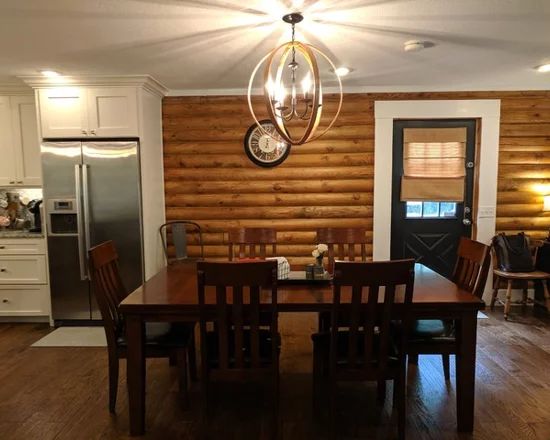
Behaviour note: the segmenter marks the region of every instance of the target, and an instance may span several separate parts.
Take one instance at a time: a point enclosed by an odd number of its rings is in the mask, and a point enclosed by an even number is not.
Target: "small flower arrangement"
[[[318,244],[312,252],[312,256],[316,258],[317,262],[318,265],[322,265],[322,261],[324,256],[328,251],[328,246],[325,244]]]

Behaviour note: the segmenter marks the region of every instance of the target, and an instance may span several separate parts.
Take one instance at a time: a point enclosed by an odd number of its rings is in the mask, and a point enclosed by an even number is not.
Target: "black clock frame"
[[[256,165],[265,168],[271,168],[279,165],[286,160],[290,153],[291,145],[287,143],[287,147],[286,150],[282,156],[276,160],[272,162],[266,162],[258,160],[250,150],[249,145],[249,139],[252,135],[253,132],[259,128],[257,124],[252,124],[249,128],[246,133],[244,139],[244,149],[246,154],[251,161]],[[265,120],[258,121],[260,125],[267,124],[274,125],[269,119],[265,119]]]

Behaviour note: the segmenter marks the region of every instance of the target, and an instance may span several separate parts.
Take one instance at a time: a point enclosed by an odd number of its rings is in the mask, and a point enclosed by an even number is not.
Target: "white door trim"
[[[500,118],[500,100],[413,100],[409,101],[375,101],[375,151],[374,176],[373,260],[390,260],[391,227],[393,124],[394,119],[432,119],[481,118],[480,150],[478,154],[479,162],[476,166],[479,172],[479,182],[477,206],[477,240],[488,244],[495,233],[498,161]]]

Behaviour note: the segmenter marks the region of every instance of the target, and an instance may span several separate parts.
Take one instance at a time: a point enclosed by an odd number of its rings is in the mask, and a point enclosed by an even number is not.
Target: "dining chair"
[[[203,418],[207,418],[211,408],[210,390],[212,382],[223,381],[247,382],[252,381],[270,381],[273,414],[273,428],[276,432],[278,413],[279,391],[279,364],[280,336],[278,332],[277,291],[277,261],[258,261],[256,262],[198,262],[197,268],[201,358],[201,374]],[[269,312],[271,322],[265,323],[260,322],[260,309],[264,314]],[[267,296],[263,298],[262,287],[268,291]]]
[[[342,261],[346,260],[353,261],[357,260],[362,261],[367,261],[367,251],[366,246],[368,242],[365,228],[318,228],[316,232],[316,242],[326,244],[328,248],[328,268],[329,272],[333,273],[334,263],[336,258]],[[330,312],[321,312],[318,316],[318,327],[319,331],[328,330],[330,323]]]
[[[314,382],[314,405],[318,406],[322,392],[321,387],[325,378],[324,373],[328,364],[328,383],[331,430],[334,434],[337,383],[341,381],[376,381],[379,385],[389,380],[394,380],[394,401],[398,415],[398,432],[400,440],[405,438],[406,352],[406,343],[411,322],[410,316],[414,285],[414,259],[382,262],[348,262],[336,261],[334,267],[332,313],[330,330],[312,335],[314,350],[313,378]],[[339,325],[338,317],[343,310],[350,317],[344,328]],[[401,314],[396,314],[396,304]]]
[[[128,294],[123,285],[119,272],[118,255],[113,241],[108,241],[89,249],[90,273],[92,286],[101,314],[107,342],[109,375],[109,411],[115,413],[118,386],[119,368],[119,360],[127,357],[127,347],[124,320],[118,309],[121,302]],[[187,400],[187,375],[188,359],[192,377],[196,374],[196,368],[194,338],[194,330],[195,324],[173,325],[161,323],[147,323],[145,330],[145,356],[151,358],[160,358],[165,357],[175,359],[178,367],[180,392],[183,398]]]
[[[453,320],[417,320],[414,325],[408,345],[409,363],[418,363],[418,354],[441,354],[445,380],[450,381],[450,354],[457,354],[457,348],[455,330],[455,324]],[[457,259],[451,280],[460,288],[471,293],[477,297],[482,298],[491,262],[490,247],[481,243],[465,237],[461,237],[457,252]]]
[[[523,293],[522,304],[526,306],[527,300],[529,283],[540,281],[543,288],[544,298],[548,308],[550,305],[550,294],[547,283],[550,278],[550,273],[544,271],[536,270],[529,272],[511,272],[498,269],[499,265],[497,255],[492,248],[493,260],[493,290],[489,309],[494,310],[494,305],[498,298],[498,293],[500,288],[506,288],[506,297],[504,305],[504,319],[507,321],[512,303],[512,290],[515,288],[521,288]],[[526,236],[529,240],[529,245],[534,263],[537,259],[538,249],[543,245],[543,241],[539,240],[531,240]]]
[[[276,234],[276,230],[271,228],[241,228],[228,231],[228,249],[229,261],[233,261],[234,258],[260,258],[265,259],[268,255],[267,248],[271,248],[271,256],[276,256],[276,245],[277,241]]]
[[[198,243],[200,247],[200,259],[204,258],[204,248],[202,230],[199,224],[195,222],[184,220],[177,220],[168,222],[160,226],[159,231],[165,255],[169,264],[190,259],[188,252],[188,239],[190,234],[195,234],[198,239]],[[169,250],[169,236],[174,247],[174,256],[170,255]]]

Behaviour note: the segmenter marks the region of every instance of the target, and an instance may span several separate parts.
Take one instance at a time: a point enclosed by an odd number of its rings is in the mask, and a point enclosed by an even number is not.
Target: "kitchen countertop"
[[[44,234],[41,232],[30,232],[26,230],[0,230],[0,239],[15,238],[43,238]]]

